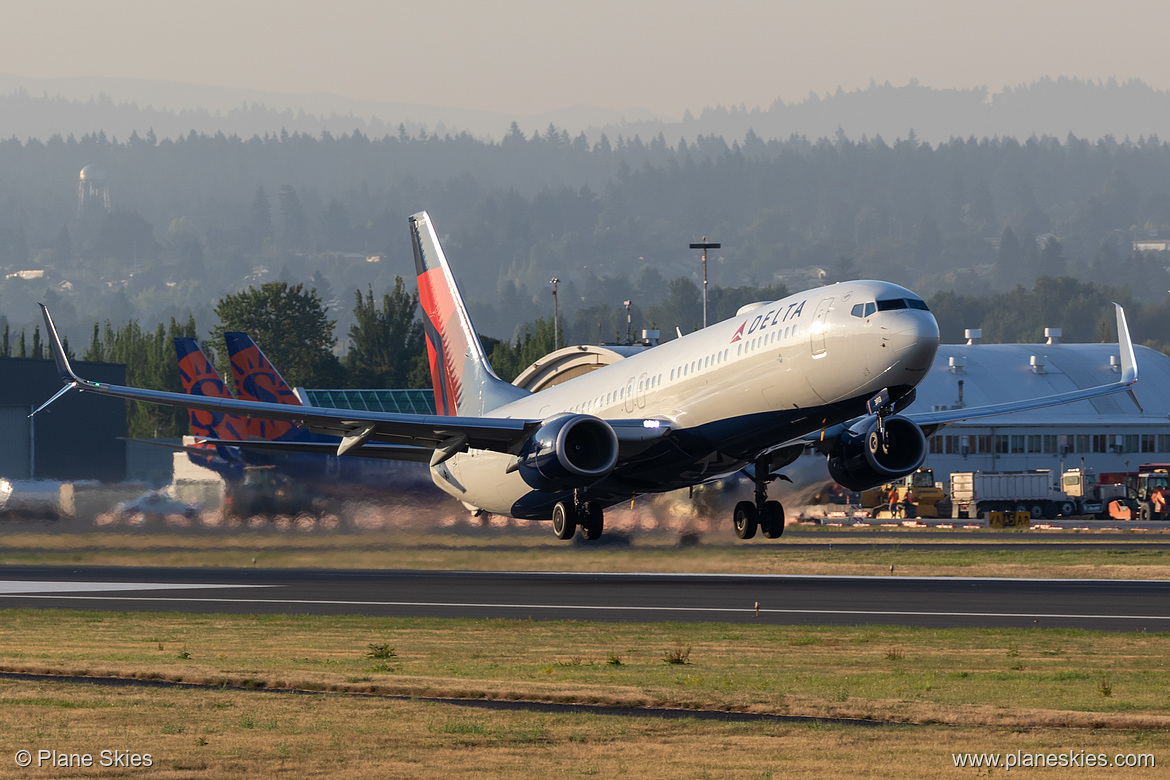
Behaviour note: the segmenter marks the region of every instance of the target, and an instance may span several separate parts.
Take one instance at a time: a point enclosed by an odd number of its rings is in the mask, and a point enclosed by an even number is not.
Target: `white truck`
[[[1070,515],[1075,508],[1066,495],[1057,490],[1051,470],[1034,470],[1017,472],[953,472],[950,478],[950,493],[953,518],[986,518],[989,512],[1027,512],[1033,519],[1054,518],[1067,508]]]
[[[1077,468],[1067,470],[1061,476],[1062,490],[1057,487],[1052,471],[1042,470],[1011,472],[956,472],[951,474],[950,491],[953,518],[986,518],[989,512],[1027,512],[1033,520],[1084,515],[1105,516],[1108,502],[1118,497],[1116,493],[1118,486],[1099,485],[1094,472]]]

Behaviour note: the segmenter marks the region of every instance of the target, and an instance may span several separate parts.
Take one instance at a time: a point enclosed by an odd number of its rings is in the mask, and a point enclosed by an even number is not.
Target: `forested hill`
[[[25,277],[0,280],[0,313],[16,328],[35,323],[35,299],[46,297],[57,304],[58,322],[82,344],[97,321],[158,323],[192,314],[204,333],[215,325],[211,310],[218,298],[263,281],[303,282],[318,290],[345,333],[354,290],[390,290],[396,275],[414,276],[405,218],[421,208],[431,211],[481,332],[508,339],[520,323],[551,313],[550,277],[559,277],[561,315],[596,326],[590,307],[618,307],[629,298],[644,310],[664,304],[677,278],[700,278],[698,255],[686,246],[704,235],[724,247],[710,258],[711,283],[725,289],[776,285],[793,291],[841,278],[871,277],[900,282],[928,296],[951,290],[968,298],[1032,285],[1038,277],[1068,277],[1123,290],[1140,302],[1161,305],[1170,286],[1164,253],[1134,251],[1134,240],[1170,236],[1170,146],[1156,139],[961,138],[937,144],[853,137],[765,139],[752,132],[734,140],[711,136],[671,143],[663,136],[589,139],[550,127],[532,136],[515,127],[497,143],[464,135],[274,135],[250,137],[190,134],[174,140],[138,135],[0,141],[0,268]],[[98,165],[110,210],[92,199],[79,208],[78,171]],[[695,322],[654,322],[666,334]]]
[[[763,139],[831,136],[840,128],[852,138],[883,136],[889,143],[913,133],[932,144],[958,137],[1076,136],[1094,141],[1109,135],[1120,140],[1170,134],[1170,92],[1153,88],[1139,80],[1094,82],[1068,78],[1045,79],[1023,85],[994,85],[965,89],[934,88],[915,81],[902,85],[872,83],[864,89],[777,99],[769,106],[695,106],[681,118],[655,117],[644,109],[616,111],[581,105],[537,116],[513,116],[503,113],[345,99],[335,95],[293,95],[153,81],[82,79],[32,79],[0,74],[0,138],[37,139],[102,132],[120,139],[152,132],[159,138],[180,138],[191,132],[244,136],[287,133],[344,135],[356,131],[373,138],[396,133],[401,125],[408,134],[456,135],[465,132],[479,139],[501,140],[514,121],[527,136],[553,123],[575,136],[583,132],[592,144],[604,135],[648,140],[662,133],[671,143],[714,135],[730,139],[743,138],[750,130]]]

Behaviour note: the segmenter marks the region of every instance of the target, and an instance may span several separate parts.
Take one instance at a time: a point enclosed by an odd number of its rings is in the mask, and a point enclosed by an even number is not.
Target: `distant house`
[[[6,278],[17,278],[26,280],[43,279],[45,273],[44,269],[31,269],[29,270],[20,270],[7,275]]]
[[[1133,241],[1133,251],[1138,252],[1161,252],[1170,251],[1170,239],[1150,239],[1146,240]]]

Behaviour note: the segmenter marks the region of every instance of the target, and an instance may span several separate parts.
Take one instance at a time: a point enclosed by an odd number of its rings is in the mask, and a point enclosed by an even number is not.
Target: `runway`
[[[1053,627],[1127,631],[1170,632],[1170,580],[1104,580],[799,576],[672,574],[325,570],[67,566],[0,566],[0,608],[64,609],[151,612],[345,615],[663,622],[721,622],[808,625],[890,624],[935,627]]]

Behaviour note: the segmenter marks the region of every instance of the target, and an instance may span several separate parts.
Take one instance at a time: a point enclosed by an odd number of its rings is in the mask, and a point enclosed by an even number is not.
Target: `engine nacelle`
[[[517,468],[525,482],[536,490],[555,491],[588,486],[608,476],[615,467],[618,453],[618,440],[613,428],[602,419],[589,415],[567,414],[545,420],[520,451]]]
[[[868,489],[913,472],[923,463],[927,451],[926,438],[919,426],[907,418],[895,415],[885,418],[885,442],[883,447],[879,442],[877,417],[873,416],[842,434],[828,457],[828,470],[834,480],[847,489],[855,491]]]

